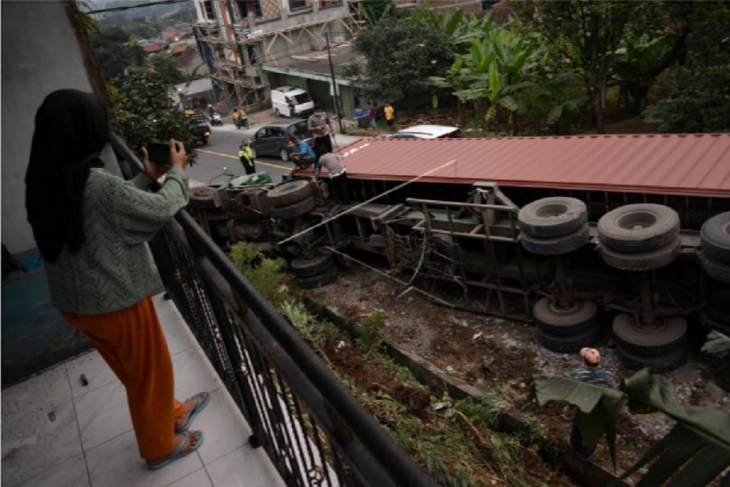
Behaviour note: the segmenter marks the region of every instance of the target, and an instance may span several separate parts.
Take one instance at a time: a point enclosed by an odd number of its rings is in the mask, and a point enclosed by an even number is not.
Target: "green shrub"
[[[385,323],[386,315],[381,311],[375,311],[363,319],[358,328],[358,336],[356,340],[359,351],[364,354],[368,355],[379,347],[382,342],[381,330]]]
[[[726,132],[730,131],[730,66],[725,65],[709,67],[702,69],[682,69],[677,72],[674,78],[670,83],[668,96],[653,107],[649,109],[649,113],[663,121],[659,128],[659,132],[670,133],[697,133]]]

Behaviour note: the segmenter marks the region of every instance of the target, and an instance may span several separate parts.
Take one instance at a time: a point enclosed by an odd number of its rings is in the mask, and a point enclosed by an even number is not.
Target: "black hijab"
[[[109,127],[107,113],[101,101],[93,94],[70,89],[56,91],[47,96],[36,114],[35,127],[28,169],[26,175],[26,208],[37,245],[44,259],[53,264],[65,245],[72,254],[78,254],[85,239],[83,227],[83,191],[92,167],[103,167],[100,153],[109,140]]]

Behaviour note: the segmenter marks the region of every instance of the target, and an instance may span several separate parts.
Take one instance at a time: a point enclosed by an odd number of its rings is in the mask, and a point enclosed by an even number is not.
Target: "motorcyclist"
[[[248,118],[245,111],[242,107],[237,107],[234,111],[234,123],[237,129],[239,129],[243,126],[248,129]]]

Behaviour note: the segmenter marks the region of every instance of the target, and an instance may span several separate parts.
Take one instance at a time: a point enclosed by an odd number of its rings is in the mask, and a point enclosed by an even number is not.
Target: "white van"
[[[283,86],[272,90],[272,104],[276,115],[281,116],[303,118],[310,116],[313,113],[314,103],[306,91],[301,89],[289,86]]]

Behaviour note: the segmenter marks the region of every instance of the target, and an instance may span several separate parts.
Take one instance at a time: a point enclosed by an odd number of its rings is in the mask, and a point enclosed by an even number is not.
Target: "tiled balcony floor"
[[[250,429],[172,302],[156,296],[154,301],[167,338],[174,365],[177,398],[183,400],[200,391],[213,391],[213,400],[195,421],[194,428],[205,431],[205,442],[197,452],[158,471],[149,471],[139,456],[130,418],[124,389],[97,352],[92,352],[55,367],[27,381],[2,391],[2,485],[9,487],[128,487],[132,486],[217,487],[239,486],[264,487],[284,485],[263,449],[252,449],[247,443]],[[82,386],[81,373],[88,379],[88,385]]]

